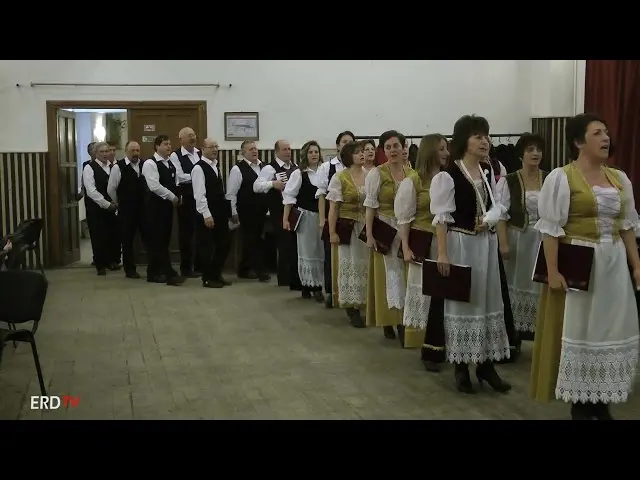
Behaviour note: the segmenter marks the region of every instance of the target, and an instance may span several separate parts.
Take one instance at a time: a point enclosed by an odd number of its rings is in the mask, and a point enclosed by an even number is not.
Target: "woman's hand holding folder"
[[[448,256],[448,255],[439,254],[437,260],[437,264],[438,270],[441,275],[445,277],[449,275],[450,267],[450,262]]]
[[[636,287],[636,290],[640,291],[640,268],[636,268],[635,270],[634,268],[633,274]]]
[[[548,284],[551,289],[569,291],[568,286],[564,276],[557,271],[553,272],[549,272],[548,277]]]
[[[403,242],[402,244],[404,259],[405,262],[411,262],[415,261],[415,257],[410,247]]]

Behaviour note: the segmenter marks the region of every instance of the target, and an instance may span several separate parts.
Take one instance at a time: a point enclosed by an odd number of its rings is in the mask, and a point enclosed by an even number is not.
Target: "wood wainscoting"
[[[46,204],[47,185],[46,178],[47,152],[6,153],[0,152],[0,235],[6,235],[14,231],[21,221],[34,218],[42,218],[44,222],[43,231],[38,245],[40,257],[44,265],[47,265],[48,257],[47,249]],[[37,268],[34,252],[28,252],[25,266],[30,269]]]

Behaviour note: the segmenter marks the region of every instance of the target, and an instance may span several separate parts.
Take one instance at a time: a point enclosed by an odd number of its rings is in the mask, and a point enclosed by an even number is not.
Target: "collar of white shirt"
[[[218,161],[215,159],[211,160],[204,156],[201,156],[201,159],[205,161],[207,163],[212,166],[217,166]]]
[[[162,157],[156,152],[154,154],[154,158],[157,162],[158,161],[162,162],[166,164],[168,161],[169,160]]]
[[[282,168],[284,168],[285,164],[286,163],[277,157],[276,158],[276,163]],[[288,168],[290,168],[294,166],[294,163],[291,161]]]
[[[334,157],[329,162],[334,165],[340,164],[342,163],[338,157],[338,156]]]
[[[189,152],[189,151],[184,148],[186,147],[181,147],[181,152],[183,156],[190,155],[194,155],[198,153],[199,151],[200,150],[195,147],[193,148],[193,152]]]
[[[241,157],[241,160],[247,163],[251,166],[254,165],[258,166],[263,162],[259,159],[258,158],[255,164],[254,164],[250,161],[243,157]]]

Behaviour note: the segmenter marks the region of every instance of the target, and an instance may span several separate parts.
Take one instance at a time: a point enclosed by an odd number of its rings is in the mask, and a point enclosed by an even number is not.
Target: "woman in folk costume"
[[[455,378],[458,391],[465,393],[475,393],[470,377],[468,364],[477,364],[476,375],[479,382],[486,381],[495,391],[506,392],[511,389],[511,385],[500,378],[492,363],[511,356],[504,318],[504,309],[500,287],[498,259],[498,243],[493,229],[500,219],[503,209],[495,200],[495,178],[491,167],[486,161],[489,145],[487,138],[489,126],[485,117],[465,116],[456,121],[452,141],[452,158],[457,159],[432,179],[430,190],[430,206],[436,228],[438,252],[437,261],[440,274],[448,277],[451,264],[471,266],[471,294],[469,303],[449,300],[444,301],[444,317],[446,352],[447,360],[455,365]]]
[[[399,184],[404,180],[411,169],[406,163],[404,152],[406,140],[404,136],[394,130],[383,132],[378,143],[384,150],[387,161],[369,172],[365,184],[366,230],[367,244],[370,249],[370,255],[366,318],[367,325],[383,327],[384,336],[389,339],[396,339],[395,326],[402,345],[416,348],[422,345],[422,333],[413,330],[406,339],[402,322],[404,302],[406,294],[406,267],[403,259],[398,258],[397,253],[401,245],[400,237],[396,234],[389,251],[385,254],[377,251],[376,240],[373,235],[374,217],[397,229],[397,222],[394,211],[394,203]]]
[[[335,174],[329,184],[326,199],[330,201],[329,220],[330,241],[332,245],[332,255],[333,303],[335,307],[345,308],[352,326],[359,328],[366,327],[359,310],[365,306],[366,300],[368,271],[369,267],[367,246],[357,238],[365,225],[364,190],[366,173],[363,167],[364,156],[361,142],[350,142],[342,147],[339,156],[345,169]],[[341,244],[339,233],[350,233],[350,244]]]
[[[638,224],[638,216],[635,206],[632,186],[625,172],[604,165],[609,155],[610,141],[605,122],[593,114],[580,114],[566,122],[566,139],[573,162],[565,166],[554,169],[547,177],[541,190],[539,202],[539,220],[535,226],[542,234],[548,274],[548,285],[543,286],[538,312],[531,376],[531,394],[538,400],[547,401],[554,397],[571,404],[572,419],[612,419],[608,404],[626,402],[633,386],[639,351],[639,335],[638,316],[628,264],[632,267],[636,285],[640,280],[640,262],[634,231]],[[559,243],[593,247],[594,254],[588,291],[569,291],[565,277],[558,270]]]
[[[541,189],[546,173],[539,169],[544,147],[544,140],[538,135],[526,133],[521,136],[516,145],[516,152],[522,163],[522,168],[499,179],[497,186],[496,199],[506,210],[498,225],[499,248],[504,263],[509,295],[514,319],[514,327],[518,334],[534,334],[536,316],[541,287],[541,283],[533,282],[532,277],[542,236],[534,227],[538,219],[538,201]]]
[[[370,139],[362,141],[364,157],[364,163],[363,167],[366,173],[376,166],[376,148],[374,140]]]
[[[317,170],[320,163],[321,153],[319,144],[315,141],[309,141],[302,146],[299,168],[292,172],[283,192],[284,213],[283,218],[283,229],[292,230],[296,225],[290,225],[289,216],[292,208],[295,204],[300,211],[301,215],[296,233],[297,240],[298,272],[301,281],[303,298],[313,298],[320,303],[324,301],[322,291],[324,271],[324,248],[322,240],[318,210],[318,201],[315,197],[318,183]]]
[[[437,259],[437,243],[430,206],[429,188],[432,178],[448,165],[449,155],[446,138],[439,134],[430,134],[421,139],[414,170],[410,171],[400,185],[395,199],[394,210],[398,223],[398,230],[402,243],[404,258],[408,265],[406,294],[404,306],[403,323],[405,327],[417,329],[425,332],[421,353],[422,362],[428,371],[436,372],[440,370],[440,364],[445,362],[444,316],[444,299],[425,296],[422,292],[422,264],[414,263],[415,255],[408,243],[410,230],[414,229],[429,232],[433,234],[429,258]]]

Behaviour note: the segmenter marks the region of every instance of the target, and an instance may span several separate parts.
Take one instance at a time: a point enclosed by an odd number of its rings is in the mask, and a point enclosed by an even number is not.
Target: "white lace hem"
[[[366,305],[368,269],[368,261],[361,261],[357,262],[344,258],[340,260],[340,265],[338,275],[338,285],[339,303],[341,307],[355,305]]]
[[[403,325],[421,330],[426,329],[427,324],[431,298],[429,296],[422,294],[422,285],[412,284],[408,284],[406,290],[406,295],[404,304],[403,321]]]
[[[456,315],[445,315],[444,319],[445,335],[447,358],[450,363],[473,363],[477,364],[489,361],[498,361],[505,358],[510,358],[510,349],[504,321],[504,311],[478,316]]]
[[[509,287],[509,292],[514,320],[514,326],[517,331],[526,332],[535,332],[537,309],[539,298],[539,293],[522,290]]]
[[[306,287],[322,287],[324,283],[324,266],[323,259],[308,259],[298,258],[298,272],[300,279],[302,285]]]
[[[598,344],[574,341],[566,338],[562,339],[562,351],[558,376],[555,393],[557,399],[572,403],[619,403],[626,402],[633,386],[638,361],[639,347],[639,337],[636,336],[623,341],[612,343],[602,343]]]

